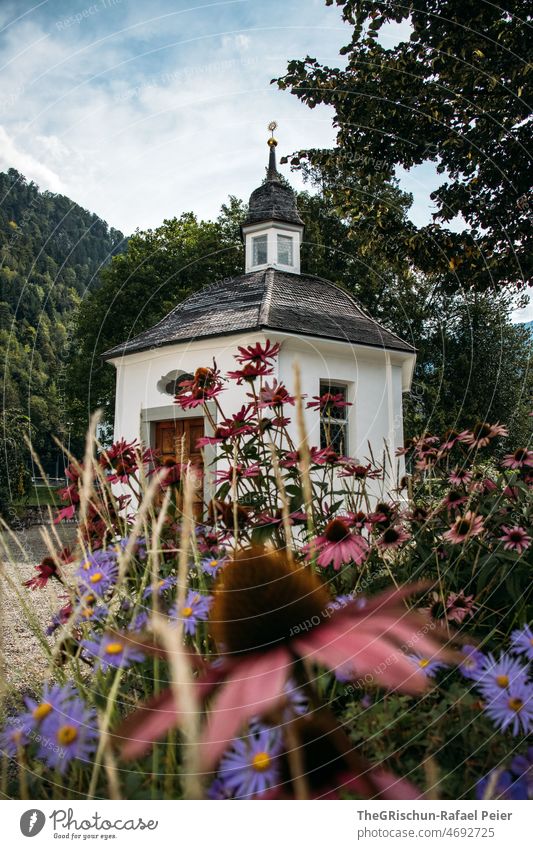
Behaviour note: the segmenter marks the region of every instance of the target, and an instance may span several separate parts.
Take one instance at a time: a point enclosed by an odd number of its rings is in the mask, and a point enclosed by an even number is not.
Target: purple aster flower
[[[353,668],[346,665],[337,667],[334,671],[334,675],[336,680],[340,683],[345,683],[353,681],[356,676],[356,672]]]
[[[95,750],[98,733],[96,726],[96,714],[94,710],[87,708],[81,699],[77,698],[68,703],[63,713],[54,712],[44,721],[40,733],[39,755],[50,768],[57,769],[63,774],[72,760],[76,759],[86,761]]]
[[[76,625],[80,625],[88,623],[92,624],[96,622],[102,622],[107,618],[109,611],[105,605],[98,605],[84,604],[82,599],[81,599],[78,606],[75,611],[75,616],[74,621]]]
[[[492,654],[488,655],[482,667],[477,679],[478,686],[483,695],[489,699],[494,699],[503,691],[507,690],[515,682],[525,681],[527,677],[527,670],[518,659],[506,654],[502,653],[497,661]]]
[[[168,576],[167,578],[163,578],[158,581],[157,586],[157,594],[160,595],[167,590],[175,586],[176,582],[176,577],[172,576]],[[144,599],[151,597],[153,590],[152,585],[148,585],[143,594]]]
[[[111,668],[116,668],[129,667],[132,663],[144,661],[145,657],[142,652],[124,641],[117,635],[104,634],[99,641],[95,640],[82,640],[81,645],[84,649],[84,655],[95,660],[95,666],[100,667],[103,672],[107,672]]]
[[[340,594],[328,604],[328,610],[335,610],[340,609],[344,607],[349,603],[353,601],[353,595],[349,594]]]
[[[528,798],[526,782],[519,778],[512,776],[510,772],[505,770],[495,769],[486,776],[477,782],[476,789],[476,798],[479,800],[492,800],[496,799],[505,800],[523,800]]]
[[[510,769],[513,774],[519,778],[525,781],[527,788],[529,798],[533,798],[533,747],[529,747],[525,753],[523,754],[516,755],[511,762]]]
[[[235,798],[232,792],[226,786],[222,779],[216,778],[207,790],[207,798],[211,800],[226,800]]]
[[[464,678],[472,680],[478,680],[480,674],[483,666],[487,660],[484,654],[474,646],[470,645],[466,645],[462,647],[463,660],[458,664],[458,668]]]
[[[147,556],[146,543],[146,539],[142,537],[138,537],[135,542],[135,545],[133,551],[135,557],[140,560],[145,560]],[[119,539],[116,544],[117,552],[124,552],[129,542],[129,537]]]
[[[150,612],[146,609],[142,609],[136,614],[135,618],[129,627],[129,630],[133,630],[137,631],[142,630],[147,626],[149,618]]]
[[[429,678],[434,677],[435,673],[442,669],[447,667],[447,665],[441,661],[434,659],[415,653],[408,656],[415,666],[425,674]]]
[[[64,714],[68,704],[71,702],[76,692],[73,685],[69,684],[62,686],[55,684],[51,686],[45,683],[40,699],[34,699],[27,696],[24,700],[27,709],[28,710],[19,717],[24,727],[31,731],[41,727],[42,723],[51,716]]]
[[[11,758],[16,757],[20,748],[25,746],[29,743],[28,727],[24,725],[23,717],[18,716],[9,718],[4,728],[0,733],[0,753]]]
[[[82,592],[89,592],[101,596],[115,583],[118,575],[118,566],[115,553],[110,551],[98,551],[89,555],[81,564],[76,574]]]
[[[533,631],[529,625],[525,625],[523,629],[513,631],[511,635],[511,651],[517,654],[522,654],[526,656],[528,660],[533,661]]]
[[[295,716],[299,716],[307,713],[309,706],[309,701],[302,688],[297,686],[294,680],[290,677],[287,681],[284,687],[284,692],[287,698],[287,705],[283,712],[283,717],[284,721],[289,721]]]
[[[533,730],[533,685],[520,678],[515,678],[506,689],[502,689],[487,702],[484,709],[488,717],[503,731],[509,728],[514,737],[521,733],[527,734]]]
[[[211,577],[215,577],[218,571],[226,565],[227,559],[223,557],[219,558],[213,557],[206,557],[201,562],[201,567],[203,572],[211,576]]]
[[[178,611],[177,604],[172,607],[170,614],[176,621],[184,623],[184,632],[192,637],[195,633],[198,622],[207,620],[212,602],[212,597],[203,595],[194,590],[188,590],[184,603]]]
[[[282,749],[282,736],[279,729],[259,725],[255,725],[247,736],[233,741],[231,748],[223,756],[220,763],[219,776],[226,789],[233,793],[236,798],[247,798],[260,796],[276,784],[279,779],[278,757]]]

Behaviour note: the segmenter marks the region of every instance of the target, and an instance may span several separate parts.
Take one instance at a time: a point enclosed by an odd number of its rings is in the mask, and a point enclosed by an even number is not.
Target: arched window
[[[174,397],[178,392],[183,381],[189,380],[193,380],[193,375],[189,373],[179,370],[173,370],[160,378],[157,384],[157,388],[160,393]]]

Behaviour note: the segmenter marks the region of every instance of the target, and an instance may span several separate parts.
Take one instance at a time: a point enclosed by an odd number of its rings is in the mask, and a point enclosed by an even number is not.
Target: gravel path
[[[35,574],[35,567],[48,552],[41,536],[42,526],[34,526],[15,533],[20,547],[5,533],[0,534],[0,640],[0,673],[4,694],[16,691],[23,695],[38,690],[47,668],[47,662],[42,647],[32,631],[22,602],[26,603],[31,616],[42,632],[46,629],[52,615],[62,603],[60,599],[61,589],[57,583],[51,580],[44,589],[31,590],[21,585]],[[59,530],[61,539],[64,545],[73,540],[76,532],[74,526],[67,526]]]

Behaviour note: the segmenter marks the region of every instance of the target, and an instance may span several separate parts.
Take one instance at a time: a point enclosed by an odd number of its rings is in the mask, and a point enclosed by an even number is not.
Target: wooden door
[[[185,463],[190,462],[199,472],[198,488],[194,498],[195,504],[194,512],[196,518],[201,519],[203,512],[203,460],[201,452],[197,446],[197,442],[204,434],[204,421],[202,416],[188,419],[160,421],[155,423],[155,448],[162,465],[169,465],[173,463]]]

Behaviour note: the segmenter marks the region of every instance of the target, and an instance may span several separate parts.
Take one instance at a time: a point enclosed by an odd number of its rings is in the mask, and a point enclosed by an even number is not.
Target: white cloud
[[[37,159],[20,148],[8,134],[2,126],[0,126],[0,169],[4,170],[13,167],[29,179],[34,181],[42,187],[54,192],[65,193],[65,187],[59,175]]]

